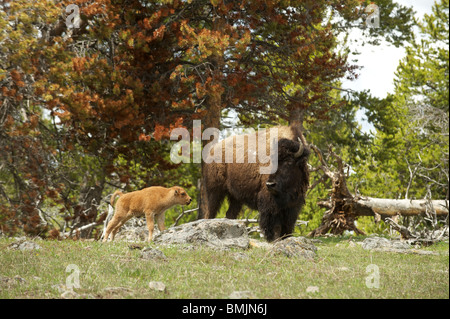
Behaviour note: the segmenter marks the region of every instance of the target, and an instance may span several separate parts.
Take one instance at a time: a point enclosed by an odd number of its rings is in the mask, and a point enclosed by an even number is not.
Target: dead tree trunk
[[[319,202],[318,205],[322,207],[328,208],[322,219],[322,223],[319,227],[308,234],[308,236],[316,236],[323,235],[329,232],[336,235],[340,235],[346,230],[353,231],[357,234],[365,234],[357,228],[354,222],[357,216],[348,204],[349,200],[353,200],[354,196],[349,191],[346,183],[344,171],[344,165],[342,159],[334,153],[330,146],[329,151],[330,155],[336,159],[338,167],[338,172],[332,172],[325,161],[321,152],[315,145],[311,144],[310,146],[314,151],[322,164],[318,168],[324,172],[324,175],[330,179],[332,183],[332,188],[329,201],[323,202]]]
[[[80,191],[79,202],[76,206],[74,210],[74,218],[72,226],[72,230],[70,236],[74,236],[73,231],[78,228],[79,232],[79,238],[90,238],[92,231],[92,227],[83,228],[83,226],[95,223],[98,213],[98,207],[100,204],[102,196],[102,192],[104,188],[104,178],[102,178],[100,182],[96,182],[95,185],[91,185],[87,174],[83,179],[83,186]]]
[[[357,228],[354,222],[358,216],[372,216],[378,219],[383,219],[393,217],[397,215],[407,216],[424,214],[433,214],[437,216],[446,216],[449,212],[449,205],[448,200],[399,200],[375,198],[366,198],[352,195],[348,189],[346,182],[344,170],[345,166],[341,158],[333,152],[331,146],[329,148],[329,155],[333,157],[337,163],[337,171],[332,171],[324,159],[322,154],[316,146],[311,144],[310,146],[314,151],[318,157],[321,164],[314,170],[322,170],[325,174],[318,180],[321,181],[326,178],[330,179],[332,183],[332,187],[329,200],[317,203],[320,206],[328,209],[324,214],[321,225],[316,229],[309,233],[308,236],[317,236],[324,235],[329,232],[336,235],[340,235],[346,230],[353,231],[357,234],[365,234]]]

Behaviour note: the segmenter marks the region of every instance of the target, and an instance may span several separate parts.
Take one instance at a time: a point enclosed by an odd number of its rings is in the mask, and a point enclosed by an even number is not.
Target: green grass
[[[7,248],[13,239],[1,238],[0,243],[0,298],[60,298],[61,293],[55,286],[66,284],[66,279],[73,271],[66,272],[66,267],[72,263],[80,269],[80,288],[73,289],[83,298],[227,298],[235,290],[250,290],[256,298],[449,298],[449,268],[448,243],[441,243],[424,249],[439,252],[439,255],[407,255],[394,253],[365,251],[359,245],[349,248],[347,239],[322,239],[324,243],[316,244],[319,249],[317,258],[313,261],[270,255],[263,248],[251,248],[245,251],[238,250],[220,251],[200,247],[190,250],[179,247],[158,247],[167,257],[166,261],[147,261],[140,258],[140,251],[130,249],[128,243],[117,241],[105,244],[89,241],[35,241],[42,246],[41,250],[23,252]],[[380,288],[370,288],[366,287],[366,267],[371,264],[378,265],[380,277]],[[149,281],[161,281],[168,287],[166,292],[152,291],[148,286]],[[23,283],[6,283],[4,279],[16,276],[25,279]],[[306,292],[307,286],[318,286],[320,291],[314,293]],[[112,291],[104,291],[108,287],[123,287],[128,289]]]

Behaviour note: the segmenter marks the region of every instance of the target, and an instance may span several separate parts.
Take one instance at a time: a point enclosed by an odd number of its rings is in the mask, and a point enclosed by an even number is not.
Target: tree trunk
[[[82,227],[93,223],[96,221],[98,213],[98,207],[100,204],[102,197],[102,193],[104,188],[105,180],[104,176],[101,177],[101,181],[97,182],[93,185],[91,183],[87,174],[83,177],[83,185],[80,191],[79,201],[78,205],[74,209],[74,218],[72,226],[71,236],[78,236],[81,238],[90,238],[92,231],[92,227],[84,228]],[[75,234],[72,232],[76,229],[79,229],[79,234]]]
[[[207,113],[202,121],[203,129],[212,128],[220,129],[220,125],[222,106],[222,95],[217,87],[215,90],[210,90],[205,102],[207,109]],[[213,80],[211,84],[211,89],[216,85],[221,86],[224,66],[224,56],[219,51],[210,55],[209,61],[212,67],[210,71]],[[205,183],[201,179],[200,186],[200,193],[198,197],[199,203],[199,208],[197,218],[200,219],[204,218],[207,205],[206,200],[206,192]],[[222,31],[225,21],[218,15],[214,20],[213,31]],[[202,148],[211,141],[212,137],[210,140],[202,140]],[[202,173],[204,171],[204,166],[207,165],[202,159],[201,166]]]

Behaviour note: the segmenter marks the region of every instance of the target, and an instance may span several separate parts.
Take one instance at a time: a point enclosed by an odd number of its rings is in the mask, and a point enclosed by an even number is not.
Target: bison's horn
[[[300,145],[299,144],[299,148],[298,150],[294,155],[295,158],[299,157],[303,154],[304,148],[304,146],[300,138],[301,137],[298,137],[298,141]]]

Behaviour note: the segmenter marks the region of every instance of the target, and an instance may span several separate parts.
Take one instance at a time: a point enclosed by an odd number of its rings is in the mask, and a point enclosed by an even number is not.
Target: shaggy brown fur
[[[303,155],[299,158],[294,158],[294,154],[299,148],[298,138],[302,139],[304,145],[306,145],[303,136],[297,127],[278,126],[278,170],[272,174],[260,174],[260,167],[265,165],[258,162],[258,156],[255,163],[249,163],[248,146],[248,137],[244,139],[244,145],[236,144],[236,137],[232,136],[215,145],[211,152],[222,152],[222,163],[204,163],[202,173],[203,177],[199,218],[215,218],[218,211],[225,197],[229,199],[229,208],[226,214],[227,218],[236,219],[244,204],[251,208],[260,211],[260,225],[267,240],[271,241],[277,238],[291,233],[300,210],[304,203],[304,198],[309,182],[307,163],[309,149],[306,147]],[[232,143],[234,154],[232,163],[225,163],[225,145]],[[266,133],[266,155],[270,154],[270,136]],[[269,189],[268,183],[277,187]]]
[[[148,241],[152,240],[155,219],[157,223],[159,230],[162,231],[166,228],[164,223],[166,210],[176,205],[187,205],[191,203],[192,199],[183,188],[176,186],[169,188],[155,186],[124,194],[118,190],[111,196],[111,204],[114,208],[114,199],[119,196],[116,206],[114,216],[108,224],[103,242],[107,241],[111,233],[111,240],[113,240],[119,229],[132,217],[145,215],[149,234]]]

